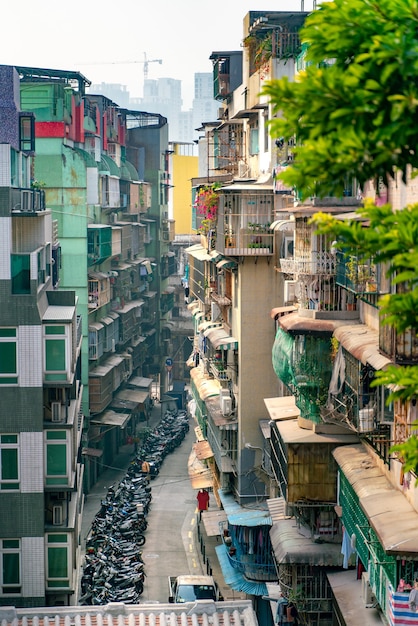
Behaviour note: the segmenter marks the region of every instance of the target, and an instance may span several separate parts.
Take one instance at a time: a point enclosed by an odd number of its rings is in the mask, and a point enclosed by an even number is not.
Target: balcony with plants
[[[216,250],[228,256],[269,256],[273,254],[274,234],[270,227],[274,217],[274,202],[273,193],[248,192],[238,193],[221,193],[220,198],[217,225]]]

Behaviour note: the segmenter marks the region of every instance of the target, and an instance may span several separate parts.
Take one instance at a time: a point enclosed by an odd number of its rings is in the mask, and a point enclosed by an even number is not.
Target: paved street
[[[147,520],[146,542],[142,549],[142,554],[145,565],[146,579],[141,601],[166,603],[168,599],[168,576],[187,573],[198,574],[212,572],[225,599],[246,598],[246,595],[234,591],[225,585],[215,551],[215,546],[220,542],[220,537],[207,537],[201,523],[201,539],[197,537],[196,490],[192,489],[188,474],[188,460],[195,438],[194,421],[190,418],[190,430],[180,446],[165,458],[159,474],[151,483],[152,491],[152,501]],[[133,445],[128,445],[123,447],[113,467],[106,470],[87,497],[83,519],[82,531],[83,547],[93,519],[100,507],[100,501],[105,495],[109,486],[122,479],[133,456]],[[155,425],[161,417],[160,408],[158,404],[153,410],[150,425]],[[217,508],[213,495],[210,501],[211,512]],[[200,541],[204,541],[205,548],[203,559]]]

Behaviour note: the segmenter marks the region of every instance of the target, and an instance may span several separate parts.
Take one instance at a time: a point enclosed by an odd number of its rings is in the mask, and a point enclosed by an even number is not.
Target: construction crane
[[[150,63],[156,62],[162,65],[162,59],[148,59],[145,51],[144,54],[144,60],[132,61],[116,61],[102,62],[104,61],[99,62],[87,63],[86,62],[79,64],[84,66],[97,65],[120,65],[139,64],[143,64],[144,68],[143,73],[144,71],[144,80],[148,79],[148,67]]]
[[[143,60],[144,68],[144,79],[145,81],[148,77],[148,67],[149,63],[153,63],[156,62],[160,64],[162,64],[162,59],[153,59],[149,60],[147,57],[147,55],[145,51],[144,54],[144,62]]]

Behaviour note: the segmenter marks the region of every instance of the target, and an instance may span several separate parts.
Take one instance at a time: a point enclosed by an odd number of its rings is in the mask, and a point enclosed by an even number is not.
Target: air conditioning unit
[[[296,282],[298,281],[292,280],[285,280],[284,283],[284,299],[285,303],[290,302],[295,302],[297,298],[296,297]]]
[[[371,588],[369,580],[369,576],[368,572],[362,572],[362,596],[365,606],[372,605],[376,603],[376,598]]]
[[[293,258],[294,254],[294,241],[293,237],[285,237],[284,240],[284,258]]]
[[[20,207],[21,211],[31,211],[32,209],[32,192],[29,190],[21,190],[21,205]]]
[[[238,164],[238,176],[239,178],[243,178],[248,177],[248,173],[249,169],[247,165],[244,161],[239,161]]]
[[[63,524],[63,505],[54,505],[52,510],[53,516],[52,522],[53,524],[58,526]]]
[[[222,415],[226,417],[230,416],[230,415],[232,411],[232,398],[228,395],[221,395],[220,400],[220,408]]]
[[[52,422],[61,422],[63,419],[63,408],[60,402],[51,402],[51,416]]]

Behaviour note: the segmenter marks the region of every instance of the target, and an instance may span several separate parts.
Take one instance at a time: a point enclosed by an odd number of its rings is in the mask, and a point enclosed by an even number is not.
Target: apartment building
[[[35,157],[35,133],[34,114],[21,110],[19,74],[14,67],[0,66],[1,96],[0,155],[1,266],[0,348],[2,399],[0,414],[0,507],[2,512],[0,518],[0,604],[19,606],[44,606],[50,604],[69,604],[77,583],[77,572],[80,565],[80,531],[83,502],[83,466],[81,459],[83,425],[81,365],[81,319],[76,292],[70,289],[60,289],[60,245],[57,223],[45,199],[45,191],[33,183],[33,161]]]
[[[236,589],[254,594],[259,618],[268,620],[260,596],[280,593],[296,603],[307,624],[355,624],[368,618],[400,625],[407,609],[407,594],[398,592],[399,581],[413,581],[416,570],[416,501],[414,476],[402,473],[402,461],[389,452],[392,445],[403,441],[413,432],[414,404],[387,403],[389,390],[372,384],[376,372],[392,364],[416,364],[414,330],[400,335],[379,322],[378,296],[392,291],[384,269],[371,260],[342,256],[331,239],[317,233],[310,219],[318,210],[348,220],[362,203],[356,181],[348,181],[343,198],[313,198],[302,204],[295,193],[274,177],[293,160],[293,142],[269,136],[266,122],[272,115],[269,103],[259,95],[265,79],[287,76],[291,81],[305,62],[297,32],[306,14],[251,12],[244,19],[243,52],[212,52],[215,93],[222,103],[217,122],[203,123],[199,167],[200,179],[196,179],[195,226],[206,231],[202,244],[189,248],[192,301],[189,306],[195,321],[195,347],[190,362],[196,415],[206,442],[195,446],[211,444],[205,464],[213,473],[208,481],[226,512],[225,539],[218,555],[226,577]],[[414,185],[395,181],[389,193],[398,209],[414,196]],[[208,222],[204,194],[217,194],[216,209]],[[383,201],[386,191],[368,186],[362,194]],[[255,536],[271,549],[271,559],[248,539]],[[242,67],[242,81],[236,81],[238,67]],[[269,545],[261,531],[267,529]],[[270,363],[278,380],[271,377]]]
[[[174,234],[174,224],[168,220],[169,165],[167,120],[160,115],[121,109],[104,96],[84,93],[89,81],[81,73],[37,68],[1,66],[2,78],[2,264],[2,381],[5,403],[0,417],[2,484],[2,514],[0,524],[2,579],[1,603],[14,606],[73,604],[77,602],[77,574],[80,570],[80,521],[84,495],[126,442],[135,440],[146,425],[151,391],[165,384],[164,328],[174,306],[169,277],[177,270],[169,246]]]

